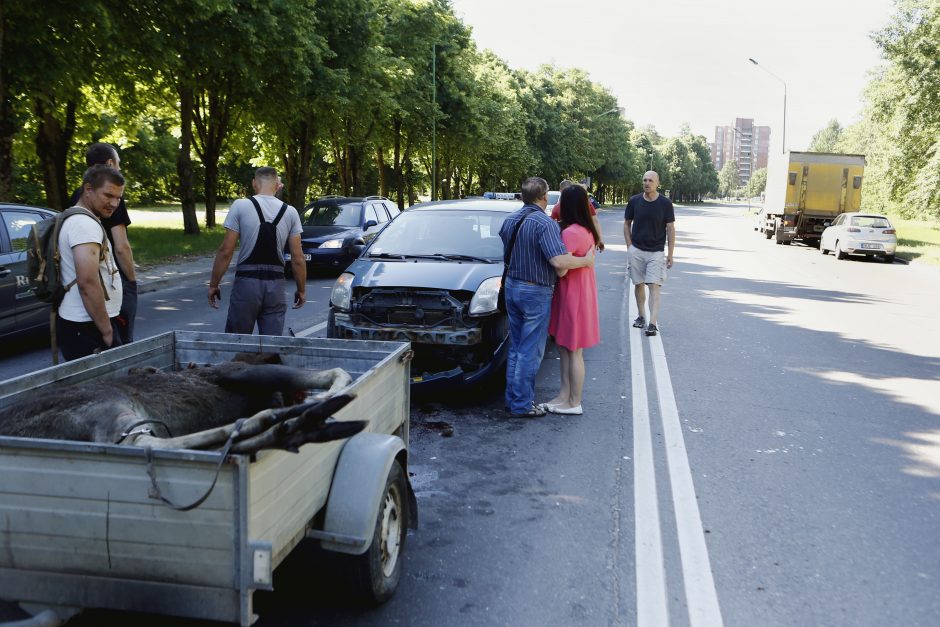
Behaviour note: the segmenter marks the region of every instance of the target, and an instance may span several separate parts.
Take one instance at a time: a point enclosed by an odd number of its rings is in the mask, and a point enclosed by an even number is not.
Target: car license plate
[[[814,231],[816,232],[820,232],[824,231],[826,227],[823,225],[814,225]]]
[[[284,256],[285,261],[290,261],[291,259],[291,254],[289,253],[285,253]],[[311,255],[309,254],[303,254],[305,261],[310,261],[311,259]]]
[[[860,248],[867,249],[872,249],[876,250],[881,249],[881,245],[880,244],[868,243],[862,243]]]

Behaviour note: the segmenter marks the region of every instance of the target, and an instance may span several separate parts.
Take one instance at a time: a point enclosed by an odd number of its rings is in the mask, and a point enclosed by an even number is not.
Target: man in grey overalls
[[[226,233],[215,258],[208,290],[208,300],[211,307],[218,308],[221,291],[219,285],[232,259],[237,243],[241,242],[225,329],[226,333],[252,334],[256,323],[260,335],[282,335],[287,307],[283,284],[284,280],[283,252],[287,243],[290,251],[293,275],[296,283],[293,308],[300,308],[305,304],[306,265],[301,248],[300,238],[302,230],[298,211],[274,196],[282,185],[275,169],[270,167],[257,168],[252,184],[256,195],[250,198],[236,200],[232,205],[224,222]]]

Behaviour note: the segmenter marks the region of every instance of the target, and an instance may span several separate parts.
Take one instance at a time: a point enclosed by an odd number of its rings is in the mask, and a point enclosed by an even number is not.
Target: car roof
[[[522,201],[514,200],[503,200],[479,198],[467,198],[461,199],[448,200],[420,203],[409,208],[407,212],[443,210],[466,211],[498,211],[507,213],[511,213],[520,209],[523,205]]]
[[[38,210],[50,212],[55,210],[50,209],[46,207],[26,205],[25,204],[5,202],[0,202],[0,207],[6,208],[21,209]]]

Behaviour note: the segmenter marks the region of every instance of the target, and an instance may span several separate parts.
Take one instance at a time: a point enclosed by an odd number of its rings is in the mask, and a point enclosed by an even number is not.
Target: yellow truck
[[[796,238],[807,245],[818,246],[822,231],[841,213],[858,211],[861,203],[861,190],[866,162],[864,155],[789,151],[778,155],[772,155],[769,163],[764,205],[757,226],[767,239],[775,238],[777,244],[789,245]]]

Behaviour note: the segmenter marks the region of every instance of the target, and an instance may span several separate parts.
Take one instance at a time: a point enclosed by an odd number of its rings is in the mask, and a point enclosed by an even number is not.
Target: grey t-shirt
[[[249,199],[243,198],[235,201],[231,206],[223,225],[226,228],[239,233],[239,248],[237,264],[243,263],[249,256],[255,245],[260,224],[254,207]],[[295,208],[289,205],[277,226],[277,238],[279,250],[283,251],[290,235],[301,234],[302,230],[299,215]],[[273,221],[282,206],[282,201],[274,196],[264,195],[255,195],[267,222]]]

